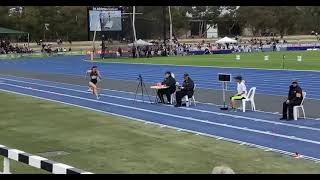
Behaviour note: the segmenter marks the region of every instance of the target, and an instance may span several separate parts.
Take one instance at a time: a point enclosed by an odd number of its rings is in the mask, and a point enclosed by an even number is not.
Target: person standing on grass
[[[282,118],[279,119],[281,120],[293,120],[293,107],[296,106],[300,105],[303,99],[302,90],[300,86],[298,85],[298,81],[296,80],[292,80],[292,82],[289,88],[288,97],[286,101],[284,102],[283,103],[283,107]],[[289,114],[289,118],[288,115],[288,113]],[[288,112],[289,110],[289,113]]]
[[[236,80],[237,84],[237,94],[234,95],[230,97],[230,103],[231,109],[232,111],[236,111],[236,100],[241,100],[246,98],[247,91],[246,87],[245,82],[242,78],[241,76],[237,76],[233,78]]]
[[[97,66],[93,66],[90,70],[86,71],[85,79],[88,74],[89,74],[90,78],[89,85],[89,90],[92,91],[93,95],[95,95],[97,99],[101,99],[100,98],[97,91],[97,86],[98,80],[101,80],[102,79],[99,71],[97,68]]]

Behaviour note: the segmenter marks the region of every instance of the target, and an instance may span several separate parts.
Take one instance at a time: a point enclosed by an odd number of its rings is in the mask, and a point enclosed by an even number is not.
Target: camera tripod
[[[141,75],[140,73],[139,76],[137,79],[139,82],[136,89],[135,97],[134,102],[136,102],[138,91],[140,89],[141,89],[142,99],[143,103],[144,101],[144,91],[145,91],[149,99],[150,103],[152,103],[151,98],[150,100],[150,96],[148,92],[145,84]]]

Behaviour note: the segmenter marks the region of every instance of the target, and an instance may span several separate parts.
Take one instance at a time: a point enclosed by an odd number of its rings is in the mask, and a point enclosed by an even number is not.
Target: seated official
[[[165,74],[165,78],[163,82],[160,84],[168,86],[170,88],[163,89],[159,89],[157,92],[158,95],[160,99],[161,103],[165,103],[164,100],[163,95],[166,95],[168,103],[168,105],[171,101],[171,94],[173,94],[176,90],[176,85],[175,87],[176,81],[172,76],[172,73],[170,72],[166,72]]]
[[[188,95],[188,98],[191,98],[193,96],[194,92],[194,83],[192,79],[190,78],[188,74],[184,74],[184,81],[182,85],[177,87],[176,96],[176,103],[175,107],[181,107],[182,103],[182,98],[187,95]]]
[[[293,80],[292,83],[289,88],[289,91],[287,100],[284,102],[283,103],[283,110],[282,114],[283,114],[282,118],[279,120],[293,120],[293,107],[296,106],[300,105],[303,99],[302,90],[298,84],[297,80]],[[287,116],[288,114],[289,111],[289,117]]]
[[[241,76],[238,76],[234,77],[234,78],[237,84],[237,94],[234,95],[230,97],[230,103],[231,109],[232,111],[236,111],[236,100],[241,100],[246,98],[247,91],[246,87],[245,82],[242,78]]]

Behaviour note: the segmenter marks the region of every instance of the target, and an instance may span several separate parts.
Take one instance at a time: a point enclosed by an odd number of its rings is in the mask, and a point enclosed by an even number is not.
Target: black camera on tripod
[[[142,75],[140,73],[137,79],[137,80],[142,81]]]
[[[138,84],[137,88],[136,89],[135,98],[134,102],[136,102],[138,91],[141,90],[142,100],[144,103],[144,96],[145,94],[143,93],[146,93],[149,99],[150,103],[152,102],[149,95],[148,91],[144,82],[143,81],[142,75],[140,73],[137,79],[139,81]]]

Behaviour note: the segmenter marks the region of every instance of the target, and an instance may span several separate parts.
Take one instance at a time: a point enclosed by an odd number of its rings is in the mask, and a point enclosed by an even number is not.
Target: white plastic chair
[[[171,94],[171,99],[170,97],[171,101],[170,99],[170,104],[173,104],[175,100],[176,93],[175,92]],[[171,76],[175,79],[175,74],[171,72]],[[176,86],[177,85],[180,83],[176,82]]]
[[[294,106],[293,108],[293,112],[294,120],[297,120],[299,117],[299,108],[301,109],[303,113],[304,119],[306,119],[306,117],[304,107],[303,105],[305,97],[306,97],[306,92],[301,93],[303,94],[303,98],[300,105],[298,106]]]
[[[246,110],[246,102],[251,102],[251,107],[252,111],[255,111],[256,110],[255,105],[254,97],[255,95],[256,87],[252,87],[247,94],[247,97],[244,99],[242,99],[242,108],[244,113]]]
[[[188,98],[188,95],[187,95],[182,98],[183,99],[181,100],[186,102],[186,107],[190,107],[188,106],[192,105],[192,100],[195,107],[196,105],[196,103],[195,98],[193,93],[193,96],[190,98]],[[193,89],[195,93],[196,84],[194,84],[194,89]]]
[[[173,104],[175,102],[176,92],[175,92],[171,94],[171,98],[169,99],[171,99],[170,104]]]
[[[170,103],[173,104],[176,100],[176,90],[175,92],[171,94],[171,99]],[[179,84],[179,82],[176,82],[176,86],[180,85]]]

